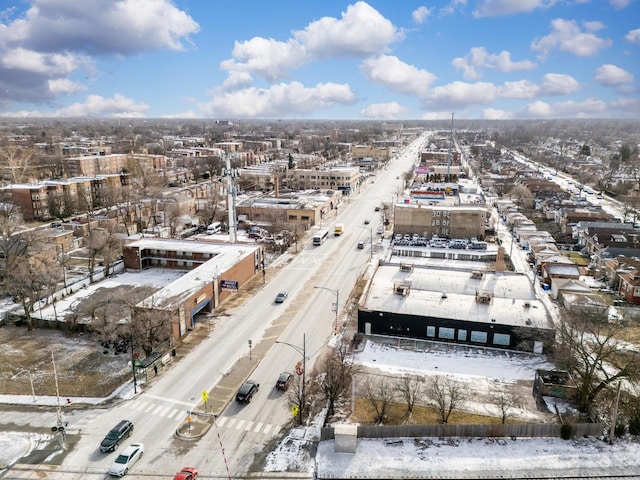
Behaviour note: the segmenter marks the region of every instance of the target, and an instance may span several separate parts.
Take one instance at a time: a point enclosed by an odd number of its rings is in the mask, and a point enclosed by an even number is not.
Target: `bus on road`
[[[320,230],[314,234],[313,239],[313,245],[318,246],[322,245],[324,242],[328,237],[328,231],[326,230]]]
[[[339,223],[335,225],[334,232],[334,236],[339,236],[343,234],[344,232],[344,224],[340,223]]]

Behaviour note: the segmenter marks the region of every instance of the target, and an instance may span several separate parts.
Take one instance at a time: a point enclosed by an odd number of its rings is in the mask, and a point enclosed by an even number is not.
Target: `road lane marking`
[[[227,426],[228,428],[232,428],[234,423],[235,423],[235,419],[230,419],[230,420]]]
[[[217,418],[216,422],[219,427],[223,427],[226,422],[228,417],[222,417],[218,419]]]
[[[173,418],[180,410],[176,408],[174,408],[167,416],[169,417],[167,418],[173,419]]]
[[[270,430],[272,427],[272,425],[271,424],[267,424],[267,426],[266,424],[263,432],[264,434],[268,434]]]
[[[157,406],[154,404],[149,404],[149,405],[145,410],[144,408],[144,413],[150,413],[150,411],[154,409]]]

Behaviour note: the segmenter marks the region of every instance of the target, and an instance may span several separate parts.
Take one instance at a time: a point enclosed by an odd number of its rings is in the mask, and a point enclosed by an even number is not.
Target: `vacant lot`
[[[60,397],[78,396],[97,397],[107,397],[131,375],[128,364],[128,355],[115,355],[113,349],[105,351],[96,338],[88,334],[68,333],[56,330],[39,329],[28,332],[25,327],[10,326],[0,327],[0,363],[3,367],[0,373],[0,394],[31,394],[30,375],[33,380],[33,388],[36,395],[56,396],[54,369],[55,362]]]

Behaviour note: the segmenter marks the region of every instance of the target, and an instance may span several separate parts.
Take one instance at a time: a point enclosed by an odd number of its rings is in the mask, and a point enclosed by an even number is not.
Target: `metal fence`
[[[411,438],[432,437],[440,438],[453,437],[470,437],[474,438],[499,437],[517,437],[522,438],[543,437],[561,437],[561,424],[477,424],[464,425],[448,424],[426,424],[424,425],[405,425],[357,426],[357,438],[392,438],[407,437]],[[599,423],[579,423],[571,424],[573,437],[596,436],[602,435],[605,427]],[[321,440],[335,439],[333,427],[324,427],[321,431]]]

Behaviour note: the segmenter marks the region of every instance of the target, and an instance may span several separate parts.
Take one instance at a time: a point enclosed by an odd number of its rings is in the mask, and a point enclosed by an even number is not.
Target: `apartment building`
[[[157,171],[164,170],[167,166],[167,158],[163,155],[137,154],[112,154],[108,155],[95,155],[72,157],[65,160],[67,171],[67,175],[71,177],[78,176],[91,176],[113,174],[119,174],[125,171],[143,170],[145,169]]]

